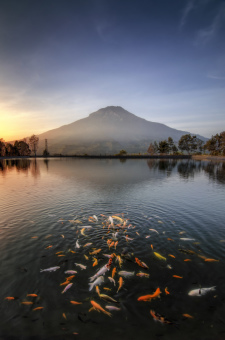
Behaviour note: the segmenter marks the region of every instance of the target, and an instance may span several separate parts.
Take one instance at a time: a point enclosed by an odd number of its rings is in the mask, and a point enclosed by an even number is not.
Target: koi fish
[[[153,251],[153,245],[151,243],[151,248]]]
[[[115,275],[116,271],[116,267],[114,267],[112,271],[112,279]]]
[[[165,291],[166,295],[169,295],[170,294],[166,286]]]
[[[195,241],[195,239],[191,238],[180,238],[180,240],[185,241]]]
[[[64,293],[69,289],[72,287],[73,283],[69,283],[64,289],[61,293],[63,294]]]
[[[99,296],[100,295],[100,291],[98,285],[95,286],[96,290],[96,292]]]
[[[37,297],[39,295],[35,294],[27,294],[27,297]]]
[[[115,281],[112,277],[108,277],[108,278],[110,281],[110,282],[114,283],[114,287],[116,285]]]
[[[121,267],[123,262],[122,258],[118,255],[117,257],[116,255],[116,261],[119,262],[119,266]]]
[[[141,272],[140,272],[136,274],[136,276],[143,277],[144,277],[148,278],[149,276],[149,274]]]
[[[69,302],[74,305],[82,304],[82,302],[72,301]]]
[[[148,230],[153,231],[157,233],[158,234],[160,233],[156,230],[154,229],[150,229]]]
[[[96,215],[93,215],[93,217],[97,222],[98,220],[98,219]]]
[[[64,286],[70,283],[69,279],[68,281],[67,279],[66,281],[60,284],[60,286]]]
[[[189,318],[194,318],[194,317],[188,314],[182,314],[184,317]]]
[[[88,256],[84,254],[85,259],[88,260],[89,260]]]
[[[66,238],[65,237],[62,233],[61,236],[62,238]]]
[[[167,255],[173,258],[175,258],[175,256],[170,254]]]
[[[94,258],[94,261],[93,266],[95,266],[99,263],[98,262],[97,258]]]
[[[162,323],[169,324],[173,324],[173,323],[164,317],[152,310],[150,310],[150,314],[152,315],[153,319]]]
[[[175,241],[173,239],[169,238],[167,238],[167,240],[171,241]]]
[[[86,266],[78,263],[74,263],[75,265],[79,267],[83,270],[84,270],[88,267]]]
[[[137,300],[140,301],[150,301],[154,298],[158,297],[161,293],[160,288],[157,288],[155,292],[152,294],[147,295],[139,297]]]
[[[117,292],[120,290],[123,284],[123,279],[120,275],[119,279],[118,283],[119,281],[119,286]]]
[[[117,216],[114,215],[111,217],[118,220],[122,223],[124,220],[123,219]]]
[[[117,273],[119,274],[118,275],[125,277],[130,277],[134,275],[135,273],[135,272],[121,271]]]
[[[30,305],[34,303],[30,301],[24,301],[22,302],[21,303],[21,304],[28,305]]]
[[[89,281],[90,280],[91,281],[96,280],[94,279],[101,275],[103,275],[110,269],[106,266],[108,265],[104,265],[94,276],[90,277]]]
[[[59,252],[54,253],[57,255],[63,253],[63,251],[59,251]]]
[[[100,298],[104,299],[104,300],[112,302],[117,303],[117,301],[109,296],[104,294],[99,294]]]
[[[97,254],[102,250],[100,249],[96,250],[93,250],[95,251],[88,253],[91,255],[96,255]]]
[[[116,241],[114,245],[115,250],[118,243],[118,241]]]
[[[68,270],[63,273],[67,274],[71,274],[69,275],[77,274],[77,271],[72,270]]]
[[[208,258],[207,259],[206,257],[205,262],[219,262],[219,260]]]
[[[188,295],[191,296],[200,296],[204,295],[209,292],[212,291],[214,291],[216,287],[217,286],[212,286],[214,287],[204,288],[196,289],[189,291]]]
[[[135,233],[139,236],[141,235],[137,232]]]
[[[76,276],[74,275],[67,277],[67,280],[70,281]]]
[[[64,319],[68,319],[66,317],[66,314],[64,312],[62,315]]]
[[[108,305],[104,307],[107,308],[109,310],[113,310],[118,311],[122,309],[114,306]]]
[[[84,234],[85,228],[83,228],[81,229],[81,233],[83,236],[87,236],[88,235]]]
[[[16,298],[14,297],[5,297],[5,300],[9,300],[7,301],[13,300]]]
[[[92,243],[87,243],[82,247],[86,247],[92,245]]]
[[[154,252],[155,256],[161,260],[165,260],[166,262],[166,258],[159,254],[160,253]]]
[[[147,269],[149,268],[145,263],[141,261],[137,258],[135,258],[135,262],[140,266]]]
[[[185,262],[191,261],[191,259],[184,259]]]
[[[79,248],[80,248],[80,246],[78,240],[76,242],[76,246],[74,247]]]
[[[52,247],[52,245],[50,245],[45,248],[46,249],[48,249]]]
[[[112,241],[109,246],[109,250],[114,244],[114,241]]]
[[[52,272],[57,270],[61,267],[59,266],[54,266],[56,267],[52,267],[45,269],[39,271],[41,272]]]
[[[99,312],[102,312],[107,315],[111,317],[112,316],[111,313],[108,312],[102,308],[99,304],[92,300],[90,301],[93,307],[88,311],[95,310]]]
[[[103,287],[104,290],[111,291],[111,288],[105,287]]]
[[[177,275],[173,275],[174,278],[177,278],[182,279],[183,277]]]
[[[109,222],[113,225],[114,224],[113,219],[110,215],[108,218]]]
[[[40,306],[35,308],[34,307],[33,311],[40,310],[41,310],[45,307]]]
[[[152,236],[148,235],[145,237],[146,239],[150,237]]]

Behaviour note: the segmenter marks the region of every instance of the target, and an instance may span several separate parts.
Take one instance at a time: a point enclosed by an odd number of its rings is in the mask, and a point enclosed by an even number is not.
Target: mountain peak
[[[119,106],[107,106],[107,107],[99,109],[99,110],[90,114],[89,117],[100,117],[102,118],[108,116],[106,117],[113,116],[117,116],[121,117],[134,115],[131,113]]]

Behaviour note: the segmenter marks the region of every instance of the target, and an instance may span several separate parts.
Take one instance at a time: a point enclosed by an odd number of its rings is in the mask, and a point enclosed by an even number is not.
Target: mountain
[[[88,117],[46,132],[39,135],[39,154],[42,154],[44,149],[44,140],[48,139],[48,149],[51,155],[56,154],[72,155],[77,154],[113,154],[118,153],[122,148],[129,152],[146,152],[150,142],[159,141],[172,137],[174,142],[178,142],[181,136],[189,132],[173,129],[163,124],[148,121],[133,114],[118,106],[108,106],[90,114]],[[205,137],[197,135],[197,137],[205,141]]]

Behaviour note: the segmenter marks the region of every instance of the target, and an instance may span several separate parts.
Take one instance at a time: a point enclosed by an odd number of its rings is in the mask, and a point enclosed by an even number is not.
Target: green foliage
[[[204,146],[204,150],[205,150],[209,151],[211,155],[225,155],[225,131],[224,131],[219,134],[217,134],[207,141]]]
[[[169,143],[165,140],[161,141],[160,140],[158,147],[159,153],[162,154],[168,154],[170,150],[170,148]]]
[[[126,151],[122,149],[122,151],[121,149],[118,155],[123,156],[127,154],[127,151]]]
[[[197,149],[197,145],[196,136],[191,136],[191,134],[187,134],[182,136],[181,137],[178,143],[179,149],[184,152],[186,151],[189,154]]]

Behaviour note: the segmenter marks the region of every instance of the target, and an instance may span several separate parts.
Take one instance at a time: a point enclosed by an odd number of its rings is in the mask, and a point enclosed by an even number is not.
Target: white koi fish
[[[107,265],[104,265],[94,276],[90,277],[90,279],[88,280],[92,281],[96,278],[101,275],[104,275],[110,268],[107,267]]]
[[[63,272],[66,274],[72,274],[70,275],[75,274],[78,272],[73,270],[72,270],[68,270]]]
[[[87,268],[87,266],[77,263],[73,263],[77,266],[78,266],[83,270]]]
[[[76,248],[80,248],[80,246],[78,240],[76,242]]]
[[[70,288],[72,288],[70,287],[74,284],[73,283],[69,283],[64,289],[61,293],[63,294],[64,293]]]
[[[108,219],[109,221],[112,225],[114,224],[113,219],[110,215]]]
[[[114,306],[108,305],[104,307],[107,308],[109,310],[113,310],[118,311],[122,309]]]
[[[98,220],[98,219],[96,215],[93,215],[93,217],[97,222]]]
[[[200,296],[204,295],[209,292],[212,291],[214,291],[216,287],[217,286],[213,286],[213,287],[206,288],[202,288],[196,289],[189,291],[188,295],[191,296]]]
[[[93,288],[94,287],[97,285],[101,285],[104,281],[104,277],[102,276],[98,277],[93,283],[89,283],[90,287],[89,286],[89,290],[90,292]]]
[[[153,231],[157,233],[158,234],[160,233],[156,230],[154,229],[150,229],[148,230]]]
[[[114,283],[114,287],[116,284],[115,280],[111,277],[109,277],[107,278],[111,281],[110,282]]]
[[[119,274],[118,275],[125,277],[129,277],[134,276],[135,272],[121,271],[117,273]]]
[[[56,267],[52,267],[45,269],[39,271],[41,272],[51,272],[55,271],[61,267],[57,266],[54,266]]]
[[[180,238],[180,240],[185,241],[195,241],[195,239],[191,238]]]

